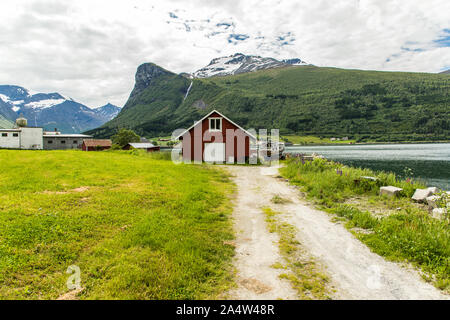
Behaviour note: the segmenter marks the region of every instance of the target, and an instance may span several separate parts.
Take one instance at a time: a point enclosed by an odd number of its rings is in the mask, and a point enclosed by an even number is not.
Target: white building
[[[43,150],[43,128],[35,127],[27,127],[26,119],[22,118],[16,119],[16,127],[12,129],[0,129],[0,148],[15,149],[20,149]]]

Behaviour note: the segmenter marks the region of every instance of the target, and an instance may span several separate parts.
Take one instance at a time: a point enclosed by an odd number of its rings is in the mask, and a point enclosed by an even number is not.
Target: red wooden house
[[[251,146],[256,139],[255,135],[247,131],[219,112],[214,110],[208,114],[178,136],[177,139],[181,141],[183,161],[226,163],[243,163],[251,157],[257,155],[253,153]]]

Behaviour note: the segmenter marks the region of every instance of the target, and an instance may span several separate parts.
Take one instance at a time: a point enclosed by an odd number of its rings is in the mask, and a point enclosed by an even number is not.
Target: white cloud
[[[437,72],[450,65],[450,47],[439,47],[435,42],[449,26],[450,2],[446,0],[412,1],[391,0],[387,1],[366,0],[314,1],[253,0],[247,1],[200,0],[184,1],[179,0],[163,1],[134,0],[124,1],[97,0],[58,1],[54,0],[17,0],[1,2],[0,7],[0,84],[16,84],[43,92],[58,91],[90,106],[99,106],[109,101],[121,106],[125,103],[134,85],[134,74],[138,65],[144,62],[153,62],[175,72],[192,72],[206,65],[213,58],[238,52],[283,58],[298,57],[314,65],[347,68],[406,71]],[[231,34],[240,35],[233,38],[229,42]]]

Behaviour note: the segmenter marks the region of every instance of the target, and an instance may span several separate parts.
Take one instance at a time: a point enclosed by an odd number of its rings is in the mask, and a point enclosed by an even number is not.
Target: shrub
[[[119,145],[121,149],[129,143],[134,142],[139,142],[140,138],[134,131],[127,129],[121,128],[112,138],[113,143]]]

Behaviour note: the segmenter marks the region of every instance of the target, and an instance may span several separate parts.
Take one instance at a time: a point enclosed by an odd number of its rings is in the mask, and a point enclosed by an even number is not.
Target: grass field
[[[231,259],[234,253],[233,247],[223,243],[234,238],[230,218],[231,208],[229,199],[235,187],[221,169],[206,166],[176,165],[164,159],[165,155],[148,155],[135,152],[28,151],[14,151],[0,150],[0,299],[55,299],[68,291],[66,283],[70,275],[65,272],[70,265],[77,265],[81,272],[81,285],[84,289],[79,295],[79,299],[191,299],[218,298],[222,292],[232,284],[232,272]]]
[[[354,232],[357,237],[376,253],[395,261],[407,261],[420,268],[424,271],[424,277],[437,287],[450,292],[450,226],[448,218],[443,220],[432,219],[426,208],[412,203],[410,199],[416,188],[424,188],[419,182],[398,180],[394,174],[381,172],[377,173],[367,169],[353,168],[321,159],[317,159],[312,162],[302,162],[295,160],[288,161],[286,166],[279,171],[294,184],[301,186],[302,190],[323,209],[335,215],[337,220],[342,220],[350,230]],[[399,197],[393,198],[378,195],[380,186],[392,185],[403,188],[403,192]],[[361,179],[362,175],[376,177],[377,181]]]

